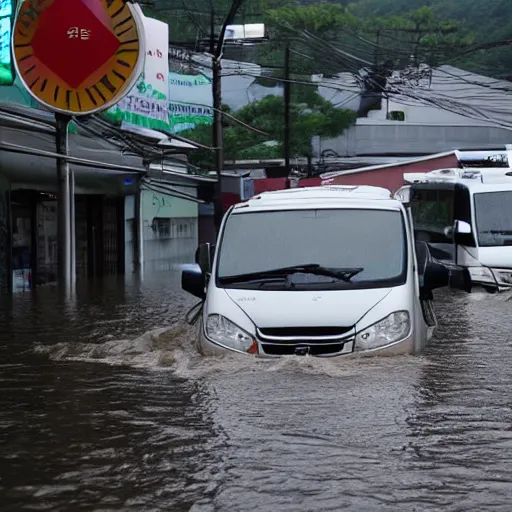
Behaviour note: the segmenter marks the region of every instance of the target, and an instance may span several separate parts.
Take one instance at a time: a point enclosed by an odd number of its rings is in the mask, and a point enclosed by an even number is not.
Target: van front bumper
[[[197,349],[203,356],[219,356],[224,355],[228,352],[231,352],[271,359],[276,358],[294,356],[309,356],[323,358],[332,358],[336,357],[355,358],[377,356],[391,356],[407,354],[415,354],[415,349],[414,338],[412,332],[405,338],[397,342],[374,349],[361,351],[354,351],[355,335],[341,340],[342,349],[332,352],[330,348],[328,351],[315,350],[319,345],[314,342],[309,344],[305,342],[289,343],[284,344],[276,343],[273,350],[269,351],[267,344],[257,339],[258,347],[258,352],[254,354],[250,354],[243,352],[215,343],[207,337],[202,327],[198,331]],[[294,350],[290,351],[291,346]],[[299,350],[295,350],[298,346]]]

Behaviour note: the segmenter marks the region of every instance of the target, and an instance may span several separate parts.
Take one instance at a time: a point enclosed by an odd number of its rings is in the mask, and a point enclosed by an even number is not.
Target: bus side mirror
[[[464,221],[460,220],[455,220],[453,227],[453,241],[456,246],[461,245],[468,245],[469,241],[473,239],[472,232],[472,228],[470,224]],[[458,263],[458,249],[459,248],[455,247],[455,262]]]
[[[454,230],[455,234],[471,234],[472,230],[470,224],[464,221],[460,220],[456,220],[454,224]]]

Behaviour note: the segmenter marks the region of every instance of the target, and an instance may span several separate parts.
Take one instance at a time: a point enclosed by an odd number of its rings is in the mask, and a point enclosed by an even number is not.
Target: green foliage
[[[268,11],[265,17],[267,23],[273,26],[291,27],[294,29],[305,30],[318,35],[335,34],[340,30],[347,26],[355,26],[356,18],[346,9],[339,4],[321,3],[316,3],[305,6],[288,5]]]
[[[332,44],[348,50],[352,55],[369,62],[385,62],[391,60],[397,67],[408,65],[410,56],[435,65],[448,62],[490,75],[512,74],[512,46],[477,52],[461,59],[455,57],[466,47],[492,41],[512,39],[512,0],[333,0],[329,1],[301,0],[245,0],[234,23],[265,22],[269,30],[270,42],[259,47],[259,64],[283,67],[283,49],[287,41],[293,46],[292,71],[305,74],[316,73],[332,74],[342,71],[354,71],[358,64],[330,50],[326,44]],[[232,0],[154,0],[154,7],[145,9],[146,14],[166,21],[170,27],[170,39],[174,42],[194,42],[200,39],[208,39],[210,32],[210,21],[213,5],[214,23],[217,31],[229,9]],[[307,31],[320,38],[320,42],[300,36],[300,31]]]
[[[362,64],[392,62],[395,67],[404,67],[410,64],[411,55],[415,64],[424,63],[435,65],[446,60],[473,42],[472,35],[462,22],[443,19],[430,7],[421,6],[414,10],[397,13],[388,13],[383,16],[364,16],[357,5],[343,6],[339,4],[315,3],[307,6],[290,5],[269,11],[265,17],[265,21],[270,30],[271,42],[263,53],[263,65],[281,61],[283,42],[290,43],[299,50],[293,54],[293,70],[314,73],[320,72],[329,75],[342,71],[354,71]],[[359,59],[359,63],[343,54],[348,49],[349,53]]]
[[[244,123],[268,134],[269,138],[258,134],[225,117],[224,140],[224,160],[263,158],[278,158],[283,156],[284,122],[284,107],[283,98],[271,94],[259,101],[251,103],[234,113],[234,117]],[[311,156],[311,136],[335,137],[355,122],[356,114],[351,111],[335,108],[331,103],[324,99],[311,87],[296,87],[292,91],[291,120],[291,155],[304,157]],[[212,126],[199,126],[182,134],[186,137],[205,145],[211,145]],[[213,152],[206,150],[199,150],[190,155],[193,163],[209,167],[213,166]]]
[[[332,52],[328,53],[324,41],[330,41],[334,42],[344,40],[347,29],[354,31],[360,21],[348,10],[340,4],[328,3],[313,3],[303,6],[289,4],[266,12],[264,20],[269,32],[269,42],[260,52],[262,65],[283,65],[284,59],[284,48],[288,43],[292,48],[291,70],[295,73],[305,74],[320,73],[330,75],[346,70],[346,62],[341,62]],[[303,32],[311,34],[309,39],[304,37]]]
[[[354,14],[362,18],[368,18],[394,16],[400,16],[405,12],[418,9],[428,4],[437,18],[441,20],[458,20],[459,25],[467,28],[466,32],[461,34],[461,40],[457,41],[453,32],[449,38],[446,34],[442,43],[445,51],[452,40],[456,42],[456,47],[474,43],[476,45],[487,42],[512,39],[512,2],[508,0],[362,0],[355,0],[352,6]],[[453,64],[461,66],[468,70],[493,76],[497,76],[505,74],[511,75],[512,61],[512,46],[507,46],[475,53],[466,58],[453,60]],[[429,40],[429,44],[433,46],[439,41]],[[474,34],[472,39],[468,31]],[[446,62],[441,57],[439,62]]]
[[[473,42],[473,36],[461,22],[452,20],[441,19],[432,8],[427,6],[421,6],[415,10],[399,14],[392,14],[382,17],[370,18],[365,24],[363,30],[379,49],[379,56],[382,61],[391,60],[399,68],[408,65],[412,56],[414,64],[427,63],[431,65],[439,65],[457,54]]]

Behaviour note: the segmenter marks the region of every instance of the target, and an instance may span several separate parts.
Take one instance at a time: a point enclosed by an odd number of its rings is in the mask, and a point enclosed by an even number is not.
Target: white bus
[[[490,292],[512,289],[512,170],[505,168],[481,168],[477,169],[443,169],[425,173],[406,173],[403,178],[407,184],[395,193],[396,198],[402,200],[410,211],[416,240],[425,242],[429,245],[432,255],[444,263],[457,265],[468,269],[473,286],[480,286]]]

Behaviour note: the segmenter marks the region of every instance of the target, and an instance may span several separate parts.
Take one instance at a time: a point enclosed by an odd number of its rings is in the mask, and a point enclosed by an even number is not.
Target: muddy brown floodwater
[[[438,294],[436,307],[440,324],[434,341],[421,356],[349,361],[338,359],[291,358],[268,361],[236,356],[203,359],[191,348],[192,331],[179,323],[193,301],[179,290],[179,273],[149,275],[143,280],[111,280],[80,288],[74,301],[63,302],[53,288],[19,296],[0,307],[0,510],[5,511],[245,511],[278,512],[319,511],[511,511],[512,496],[512,303],[507,296]]]

